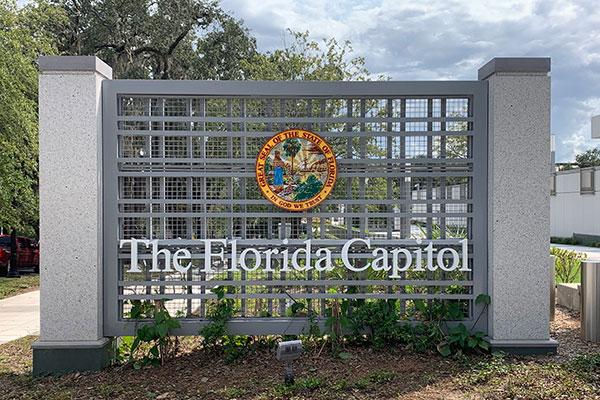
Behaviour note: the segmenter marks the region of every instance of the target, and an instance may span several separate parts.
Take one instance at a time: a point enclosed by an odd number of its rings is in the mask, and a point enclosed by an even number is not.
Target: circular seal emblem
[[[259,151],[256,162],[256,179],[263,196],[277,206],[290,211],[304,211],[314,207],[326,199],[333,189],[337,174],[337,168],[336,159],[331,147],[323,138],[313,132],[301,129],[290,129],[278,133],[269,139]]]

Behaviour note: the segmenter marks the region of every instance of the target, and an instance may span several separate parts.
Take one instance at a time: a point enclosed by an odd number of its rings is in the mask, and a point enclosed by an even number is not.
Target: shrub
[[[129,349],[129,357],[136,369],[148,365],[162,365],[168,360],[174,357],[178,350],[179,342],[177,338],[171,335],[172,330],[180,327],[180,323],[169,314],[162,301],[155,302],[135,300],[131,302],[132,306],[130,317],[134,319],[151,319],[151,322],[147,323],[138,328]],[[139,351],[143,351],[142,357],[137,360],[135,356]],[[125,340],[123,344],[128,345],[130,340]]]
[[[584,258],[584,255],[570,250],[551,247],[550,252],[555,257],[555,262],[556,280],[563,283],[572,283],[576,282],[580,270],[581,262]]]

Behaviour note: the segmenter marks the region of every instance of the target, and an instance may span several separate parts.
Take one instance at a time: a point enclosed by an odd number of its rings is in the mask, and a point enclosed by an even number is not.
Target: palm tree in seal
[[[293,138],[291,139],[287,139],[283,144],[283,148],[287,156],[291,158],[291,175],[294,176],[294,157],[299,153],[302,148],[302,145],[298,139]]]

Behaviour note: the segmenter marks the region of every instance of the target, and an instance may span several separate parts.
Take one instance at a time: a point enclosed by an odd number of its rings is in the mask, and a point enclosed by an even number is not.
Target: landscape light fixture
[[[276,357],[278,361],[284,361],[286,365],[284,376],[284,381],[286,385],[290,385],[294,384],[294,375],[292,362],[300,357],[302,353],[303,349],[301,340],[294,340],[290,341],[280,342],[278,345]]]

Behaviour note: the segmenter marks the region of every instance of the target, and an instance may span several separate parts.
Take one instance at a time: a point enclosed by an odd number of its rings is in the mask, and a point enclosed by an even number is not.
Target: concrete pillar
[[[112,340],[103,337],[102,310],[102,136],[102,81],[112,78],[112,69],[96,57],[73,56],[69,57],[40,57],[39,99],[40,225],[41,338],[33,344],[33,375],[100,369],[111,361]]]
[[[489,225],[488,250],[488,289],[492,299],[488,315],[489,337],[492,349],[516,353],[540,353],[555,352],[558,343],[549,337],[549,311],[551,262],[549,254],[550,208],[549,172],[550,156],[550,58],[494,58],[479,70],[479,79],[489,83],[488,175],[488,221]]]

